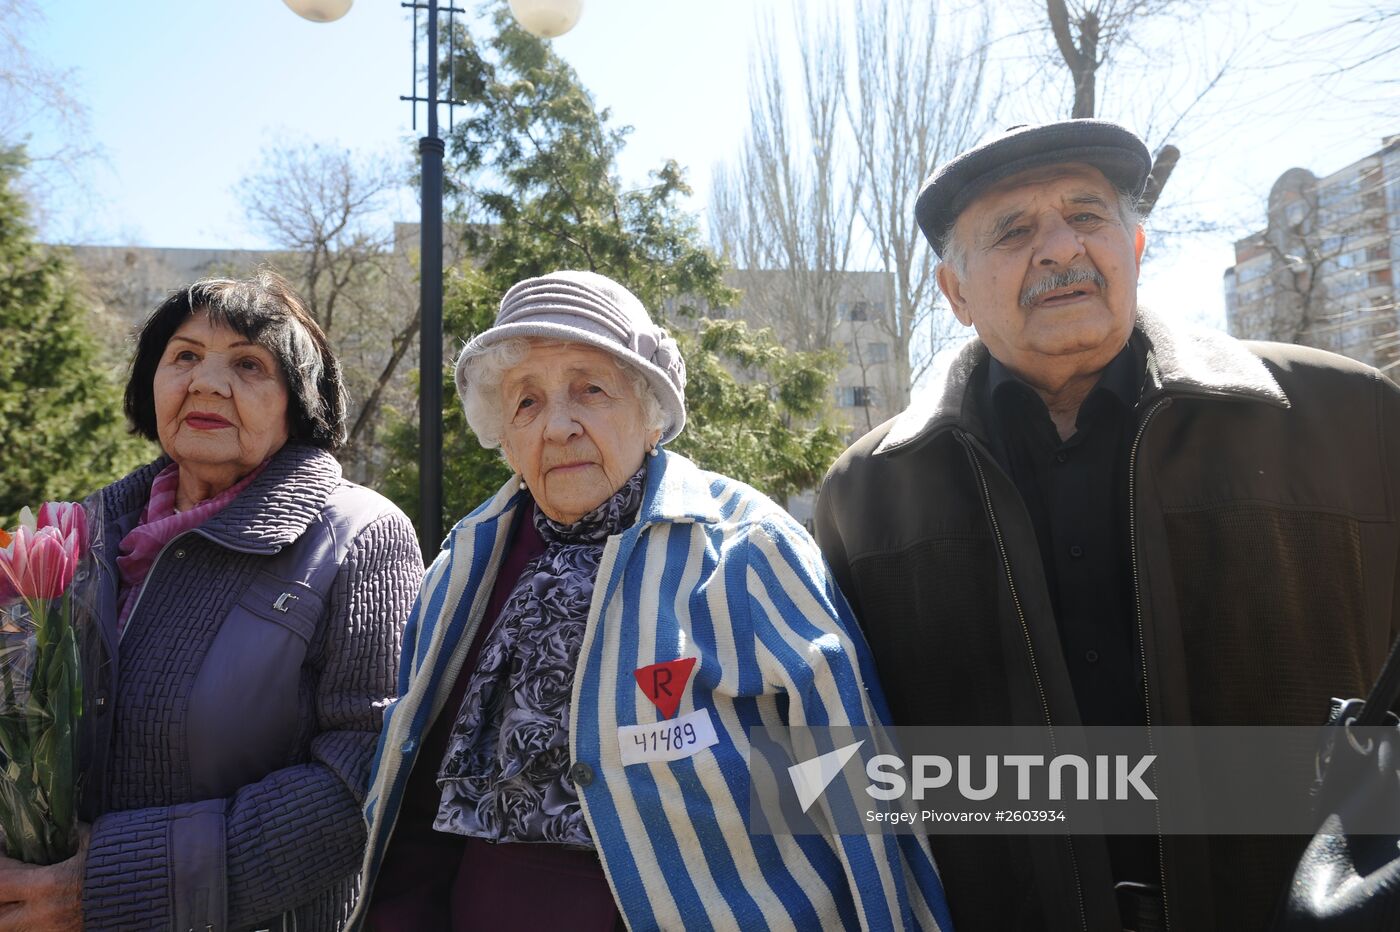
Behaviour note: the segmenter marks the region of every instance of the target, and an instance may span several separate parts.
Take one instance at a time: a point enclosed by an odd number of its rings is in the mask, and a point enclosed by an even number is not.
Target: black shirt
[[[1128,522],[1128,459],[1136,421],[1134,414],[1145,370],[1145,353],[1136,335],[1108,365],[1079,409],[1074,436],[1062,442],[1040,395],[995,359],[991,359],[986,380],[994,455],[1016,485],[1034,526],[1060,638],[1081,717],[1084,725],[1132,725],[1145,723],[1140,671]]]
[[[993,453],[1014,482],[1033,522],[1063,650],[1083,725],[1145,725],[1146,718],[1138,643],[1128,507],[1129,457],[1137,422],[1135,414],[1145,375],[1146,348],[1137,332],[1106,368],[1077,413],[1075,434],[1063,442],[1040,395],[999,362],[991,358],[985,383]],[[1159,854],[1155,837],[1118,835],[1107,837],[1113,880],[1157,886]]]

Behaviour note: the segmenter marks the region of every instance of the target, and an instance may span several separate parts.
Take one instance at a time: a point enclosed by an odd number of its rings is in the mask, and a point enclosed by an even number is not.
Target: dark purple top
[[[388,847],[369,907],[368,928],[374,932],[425,932],[507,928],[564,928],[607,932],[623,926],[597,853],[550,844],[496,844],[475,838],[438,832],[432,828],[442,796],[436,781],[454,723],[489,627],[481,626],[443,710],[428,733],[409,780],[397,826]],[[494,585],[485,617],[494,623],[527,563],[544,551],[544,543],[532,521],[516,519],[509,546]]]

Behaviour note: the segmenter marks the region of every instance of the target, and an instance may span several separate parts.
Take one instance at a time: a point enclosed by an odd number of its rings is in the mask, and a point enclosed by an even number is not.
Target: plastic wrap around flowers
[[[686,369],[677,343],[663,328],[657,327],[652,333],[638,332],[635,338],[635,351],[643,358],[648,360],[661,369],[671,378],[679,391],[683,391],[686,384]]]
[[[82,642],[95,628],[90,604],[82,597],[93,590],[81,585],[90,568],[89,527],[101,527],[78,503],[45,503],[36,516],[24,508],[19,527],[11,534],[0,530],[0,822],[6,854],[32,864],[51,864],[69,858],[77,848],[77,732],[82,710]]]

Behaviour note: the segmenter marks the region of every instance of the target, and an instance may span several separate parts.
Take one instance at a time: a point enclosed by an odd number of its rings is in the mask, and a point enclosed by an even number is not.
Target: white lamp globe
[[[331,22],[339,19],[347,13],[353,4],[353,0],[284,0],[285,5],[302,18],[315,22]]]
[[[509,0],[509,7],[517,22],[527,31],[541,38],[553,38],[564,34],[575,26],[581,15],[583,0]]]

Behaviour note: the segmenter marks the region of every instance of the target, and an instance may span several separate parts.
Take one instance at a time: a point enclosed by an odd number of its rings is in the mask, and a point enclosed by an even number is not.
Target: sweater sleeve
[[[874,727],[888,722],[888,714],[865,640],[812,538],[785,517],[772,519],[751,536],[748,573],[750,610],[755,636],[763,648],[769,682],[780,682],[788,698],[787,723],[790,727]],[[922,836],[836,832],[825,793],[820,804],[809,813],[822,826],[844,870],[861,929],[951,928],[951,919],[927,840]]]
[[[316,718],[308,761],[281,769],[223,799],[111,813],[98,819],[93,828],[83,890],[85,922],[87,929],[214,928],[243,927],[277,916],[356,872],[366,838],[360,811],[384,706],[392,699],[403,624],[422,578],[422,563],[412,525],[396,510],[372,522],[357,535],[336,573],[328,599],[328,621],[309,652]]]

